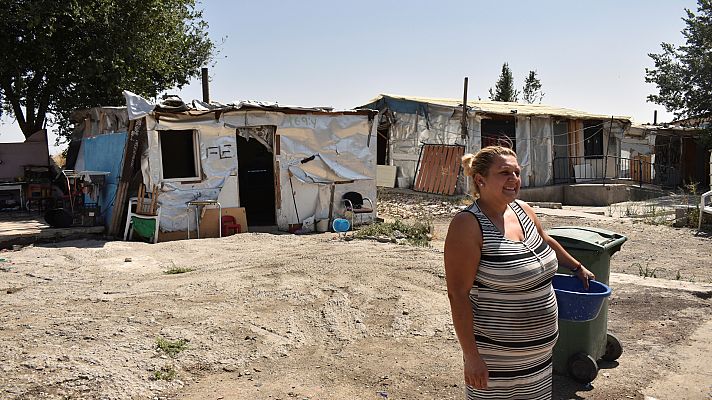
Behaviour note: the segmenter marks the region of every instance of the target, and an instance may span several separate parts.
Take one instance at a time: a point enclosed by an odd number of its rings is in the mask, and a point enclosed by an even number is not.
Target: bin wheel
[[[616,360],[622,355],[623,351],[622,345],[619,339],[614,335],[610,333],[607,333],[607,337],[605,351],[604,355],[601,358],[606,361],[611,362]]]
[[[569,374],[577,382],[586,384],[591,382],[596,378],[598,371],[598,366],[593,357],[585,353],[581,352],[573,355],[569,358],[568,365]]]

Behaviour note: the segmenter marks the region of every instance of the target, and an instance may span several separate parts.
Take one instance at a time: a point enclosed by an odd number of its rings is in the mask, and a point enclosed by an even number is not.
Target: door
[[[553,143],[554,183],[565,183],[570,181],[570,167],[568,135],[568,121],[555,121],[553,128],[553,132],[554,138]]]
[[[237,128],[238,181],[240,205],[245,208],[248,226],[268,226],[275,225],[275,180],[273,147],[275,128],[271,126],[262,126],[258,127]]]

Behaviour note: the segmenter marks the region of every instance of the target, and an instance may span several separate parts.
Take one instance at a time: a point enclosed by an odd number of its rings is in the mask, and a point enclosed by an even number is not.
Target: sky
[[[654,84],[645,84],[645,68],[654,67],[648,53],[661,53],[661,42],[683,44],[684,8],[697,11],[695,0],[625,0],[453,1],[376,1],[342,2],[309,0],[272,2],[237,0],[205,0],[197,6],[202,9],[218,53],[209,67],[211,100],[225,102],[236,100],[275,101],[283,105],[320,106],[348,109],[365,104],[381,93],[426,97],[462,98],[464,76],[469,78],[468,98],[487,100],[505,61],[511,67],[516,87],[520,90],[529,71],[535,69],[542,84],[545,104],[595,113],[631,116],[638,123],[652,122],[654,109],[658,111],[658,122],[670,121],[674,117],[661,106],[645,101],[648,95],[657,92]],[[23,141],[22,136],[14,120],[3,119],[0,124],[0,142]],[[167,91],[188,101],[202,98],[201,84],[198,78],[187,86]],[[64,146],[52,146],[51,153],[59,152]]]

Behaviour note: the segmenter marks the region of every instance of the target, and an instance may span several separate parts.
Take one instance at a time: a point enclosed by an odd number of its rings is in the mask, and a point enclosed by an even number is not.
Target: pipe
[[[201,70],[202,80],[202,84],[203,102],[208,103],[210,102],[209,89],[208,68],[204,67]]]

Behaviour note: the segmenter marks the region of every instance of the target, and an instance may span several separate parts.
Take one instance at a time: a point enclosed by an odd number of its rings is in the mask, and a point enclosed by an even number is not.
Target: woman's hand
[[[585,289],[589,289],[589,280],[593,280],[595,279],[595,275],[584,266],[580,265],[578,269],[575,273],[575,274],[582,282]]]
[[[478,353],[477,355],[466,355],[463,357],[464,361],[464,376],[466,384],[477,389],[486,389],[488,382],[488,371],[487,366]]]

